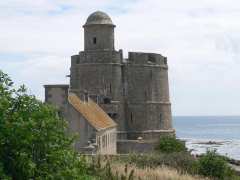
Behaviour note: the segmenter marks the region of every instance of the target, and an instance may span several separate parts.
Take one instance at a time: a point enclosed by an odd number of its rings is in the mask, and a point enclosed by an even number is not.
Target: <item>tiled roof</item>
[[[96,103],[89,98],[88,102],[80,100],[80,99],[77,95],[73,93],[69,93],[68,100],[71,105],[86,119],[89,123],[90,124],[98,131],[109,128],[117,126],[117,124],[107,115],[105,111],[99,107]]]

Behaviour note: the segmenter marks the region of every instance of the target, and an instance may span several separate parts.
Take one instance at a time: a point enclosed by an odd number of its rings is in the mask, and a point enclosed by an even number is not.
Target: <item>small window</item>
[[[104,97],[103,99],[103,103],[106,104],[110,104],[111,102],[111,98],[109,97]]]
[[[133,123],[133,114],[131,112],[131,123]]]
[[[160,113],[160,124],[162,121],[162,113]]]
[[[164,57],[164,64],[167,64],[167,57]]]
[[[97,40],[95,36],[93,39],[93,44],[96,44],[97,42]]]
[[[77,57],[76,64],[79,64],[80,63],[80,59],[78,58]]]

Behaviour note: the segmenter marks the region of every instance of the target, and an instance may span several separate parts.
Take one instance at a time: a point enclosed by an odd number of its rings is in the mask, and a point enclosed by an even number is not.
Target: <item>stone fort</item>
[[[135,151],[140,152],[148,151],[152,150],[154,144],[162,134],[175,134],[172,124],[171,105],[169,97],[168,67],[167,58],[160,54],[140,52],[128,52],[128,58],[123,58],[123,54],[122,50],[115,50],[114,41],[114,28],[116,27],[109,16],[105,12],[98,11],[91,14],[83,26],[84,30],[84,50],[71,57],[70,80],[70,84],[61,84],[45,85],[45,101],[58,107],[60,113],[69,123],[69,131],[74,132],[79,134],[79,138],[74,145],[80,151],[95,151],[103,154],[126,153]]]

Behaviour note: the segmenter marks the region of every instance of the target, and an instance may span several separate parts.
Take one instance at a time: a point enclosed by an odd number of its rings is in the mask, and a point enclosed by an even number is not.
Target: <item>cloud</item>
[[[117,26],[115,35],[116,47],[123,49],[125,58],[128,51],[143,51],[160,53],[168,57],[171,97],[173,105],[173,113],[179,115],[234,115],[239,114],[240,98],[239,94],[240,86],[239,82],[240,76],[239,70],[240,44],[240,24],[238,20],[240,13],[240,3],[235,0],[204,0],[200,1],[186,0],[170,0],[166,1],[160,0],[124,0],[120,3],[116,0],[93,1],[73,0],[41,0],[37,1],[23,0],[0,1],[0,68],[10,73],[17,83],[25,83],[37,97],[44,98],[42,85],[48,83],[68,83],[64,75],[69,74],[70,56],[77,53],[83,49],[83,31],[82,26],[90,13],[99,9],[105,11],[110,15]]]

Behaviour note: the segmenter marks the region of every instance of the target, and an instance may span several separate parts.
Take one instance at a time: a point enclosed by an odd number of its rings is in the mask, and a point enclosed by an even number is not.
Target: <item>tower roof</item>
[[[105,13],[101,11],[97,11],[89,15],[89,17],[88,17],[86,22],[84,26],[93,25],[100,25],[98,24],[110,25],[115,26],[112,21],[110,17]]]

